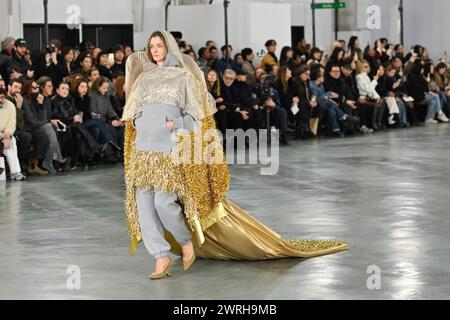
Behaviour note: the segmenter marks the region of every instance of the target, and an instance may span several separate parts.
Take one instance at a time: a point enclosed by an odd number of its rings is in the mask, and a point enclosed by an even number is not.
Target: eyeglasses
[[[235,79],[233,78],[235,77],[224,77],[225,80],[230,80],[230,81]]]

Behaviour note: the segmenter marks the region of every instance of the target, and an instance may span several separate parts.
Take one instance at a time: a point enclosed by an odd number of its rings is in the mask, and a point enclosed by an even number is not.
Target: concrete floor
[[[450,126],[440,125],[384,133],[363,137],[302,142],[293,142],[292,146],[281,149],[281,164],[278,176],[259,176],[259,167],[232,166],[232,185],[228,197],[287,238],[334,238],[346,240],[351,248],[346,252],[307,260],[295,259],[261,262],[227,262],[199,260],[190,271],[182,273],[180,260],[176,264],[172,278],[154,282],[147,280],[146,276],[153,268],[153,262],[142,245],[134,258],[128,255],[128,240],[122,210],[123,193],[122,172],[120,166],[95,168],[88,172],[31,179],[25,183],[0,183],[0,299],[450,299],[450,215],[449,211],[450,143]],[[81,290],[67,289],[67,267],[77,265],[81,272]],[[381,288],[370,290],[367,284],[371,265],[379,267]]]

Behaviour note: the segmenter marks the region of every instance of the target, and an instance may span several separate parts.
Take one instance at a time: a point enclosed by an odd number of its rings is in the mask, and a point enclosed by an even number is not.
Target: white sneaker
[[[437,119],[442,122],[447,123],[449,122],[449,120],[443,112],[442,111],[438,114]]]
[[[431,118],[426,120],[425,119],[425,124],[436,124],[439,122]]]
[[[25,181],[26,179],[26,177],[21,173],[14,173],[16,174],[11,174],[11,180],[16,181]]]
[[[364,124],[362,127],[361,125],[360,131],[364,134],[373,133],[373,129],[371,129],[367,127]]]

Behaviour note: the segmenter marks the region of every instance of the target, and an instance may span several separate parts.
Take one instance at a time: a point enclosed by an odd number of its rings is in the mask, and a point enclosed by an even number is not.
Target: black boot
[[[288,142],[287,134],[285,133],[281,133],[280,136],[280,140],[279,138],[280,144],[281,145],[283,146],[290,145],[289,140]]]

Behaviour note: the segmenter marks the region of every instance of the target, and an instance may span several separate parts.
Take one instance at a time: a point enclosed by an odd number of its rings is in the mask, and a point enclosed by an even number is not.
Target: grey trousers
[[[154,192],[136,189],[136,197],[142,236],[144,244],[150,255],[156,259],[161,257],[168,256],[170,251],[170,244],[164,239],[164,229],[169,231],[180,245],[185,245],[191,240],[192,234],[186,224],[184,215],[180,206],[176,201],[178,198],[177,194],[173,192]]]

